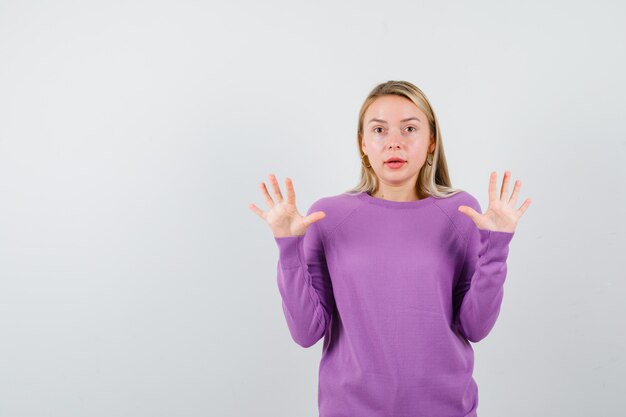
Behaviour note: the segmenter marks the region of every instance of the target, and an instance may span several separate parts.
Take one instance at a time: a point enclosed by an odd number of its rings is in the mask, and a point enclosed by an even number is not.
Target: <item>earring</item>
[[[363,158],[367,156],[367,154],[363,154],[361,158],[363,160],[361,161],[363,166],[367,168],[371,168],[371,164],[369,162],[369,158],[367,164],[369,165],[365,165],[364,163],[364,159]]]
[[[432,166],[433,154],[428,153],[430,154],[427,155],[427,159],[426,161],[429,166]]]

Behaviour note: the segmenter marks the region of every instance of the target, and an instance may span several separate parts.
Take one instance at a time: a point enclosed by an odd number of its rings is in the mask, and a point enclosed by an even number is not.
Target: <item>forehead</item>
[[[368,123],[371,118],[381,119],[391,123],[396,122],[411,117],[418,117],[422,122],[426,122],[426,116],[423,111],[416,106],[412,101],[405,97],[397,95],[385,95],[375,99],[369,106],[364,115],[364,122]]]

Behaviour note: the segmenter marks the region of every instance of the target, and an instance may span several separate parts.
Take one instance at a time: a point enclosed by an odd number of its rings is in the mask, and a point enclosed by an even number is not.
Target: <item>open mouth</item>
[[[395,169],[400,168],[406,164],[406,161],[400,160],[391,160],[384,163],[391,168]]]

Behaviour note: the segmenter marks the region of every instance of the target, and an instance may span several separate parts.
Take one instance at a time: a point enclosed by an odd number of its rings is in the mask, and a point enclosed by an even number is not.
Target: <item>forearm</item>
[[[322,303],[322,298],[313,284],[313,279],[306,261],[304,247],[304,236],[287,237],[275,238],[279,251],[279,258],[277,268],[278,285],[282,300],[282,308],[292,337],[295,342],[304,347],[309,347],[315,344],[324,334],[329,319]],[[313,269],[317,267],[312,264]]]
[[[506,262],[509,250],[509,245],[514,233],[492,231],[486,230],[479,230],[480,238],[480,244],[478,248],[478,254],[467,290],[460,306],[457,318],[457,326],[460,332],[469,340],[476,343],[486,337],[493,327],[499,314],[503,298],[505,280],[507,273],[507,266]],[[468,256],[472,256],[471,252]]]

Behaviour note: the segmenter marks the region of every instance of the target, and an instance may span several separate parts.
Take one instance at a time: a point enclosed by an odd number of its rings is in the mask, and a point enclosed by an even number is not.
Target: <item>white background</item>
[[[196,1],[5,1],[0,2],[0,417],[44,416],[317,416],[317,372],[322,343],[305,350],[291,340],[282,311],[276,280],[277,249],[268,226],[247,207],[250,202],[266,208],[258,187],[270,172],[293,179],[301,213],[319,198],[343,192],[357,183],[360,162],[356,144],[357,113],[364,98],[374,85],[391,79],[408,80],[424,90],[438,115],[453,185],[470,191],[486,208],[489,172],[508,170],[523,183],[520,199],[533,198],[511,242],[504,302],[497,324],[487,338],[475,346],[480,417],[622,416],[626,362],[624,272],[626,123],[624,118],[626,86],[626,7],[621,1],[339,2],[250,1],[225,3]]]

